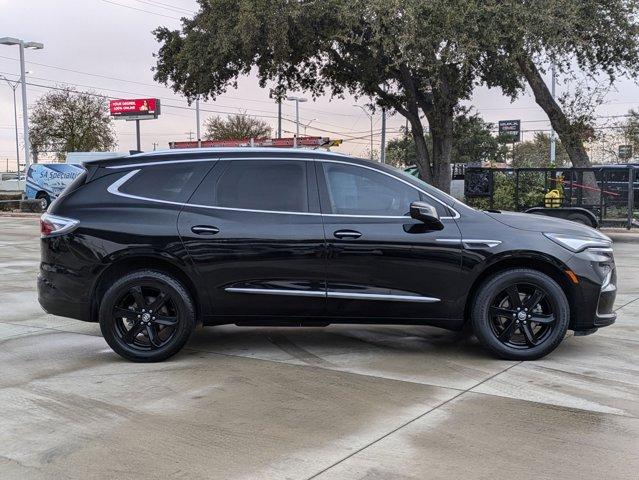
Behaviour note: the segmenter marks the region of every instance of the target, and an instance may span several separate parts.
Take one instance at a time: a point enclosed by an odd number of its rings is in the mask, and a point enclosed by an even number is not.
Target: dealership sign
[[[110,109],[110,114],[115,118],[124,118],[128,120],[133,120],[157,118],[160,113],[160,100],[153,98],[147,98],[143,99],[125,99],[111,100],[109,105]]]
[[[521,139],[521,124],[520,120],[506,120],[502,121],[499,121],[498,125],[499,127],[499,136],[503,139],[507,141],[513,142],[519,142]]]
[[[631,159],[633,155],[633,146],[629,144],[627,145],[619,145],[618,150],[618,155],[620,159],[625,159],[623,160]]]

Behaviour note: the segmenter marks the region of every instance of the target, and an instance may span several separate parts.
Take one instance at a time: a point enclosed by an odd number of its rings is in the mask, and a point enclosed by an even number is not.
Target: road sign
[[[633,146],[629,144],[625,145],[619,145],[618,150],[618,155],[620,159],[622,159],[626,160],[632,158],[633,154]]]
[[[515,143],[521,141],[521,120],[504,120],[498,122],[499,129],[499,133],[500,137],[509,142]]]
[[[143,99],[127,99],[111,100],[109,105],[110,109],[110,114],[115,118],[122,118],[134,120],[148,119],[157,118],[160,113],[160,100],[153,98],[147,98]]]

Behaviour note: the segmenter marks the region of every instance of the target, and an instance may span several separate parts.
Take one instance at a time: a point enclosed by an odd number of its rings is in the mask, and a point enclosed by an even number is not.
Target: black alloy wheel
[[[141,362],[161,361],[177,353],[187,341],[194,328],[195,322],[194,306],[189,294],[179,281],[163,273],[154,271],[138,271],[127,275],[114,283],[106,292],[100,305],[100,325],[104,338],[115,352],[128,359]]]
[[[544,342],[552,332],[556,321],[552,306],[547,293],[544,289],[531,284],[521,283],[515,283],[507,287],[496,295],[491,303],[489,311],[490,319],[490,324],[492,331],[499,341],[513,348],[524,349],[536,346]]]
[[[501,358],[517,360],[531,360],[543,357],[555,349],[564,338],[569,324],[570,316],[569,304],[565,293],[557,282],[544,273],[529,269],[511,269],[497,273],[481,285],[472,305],[471,320],[473,330],[483,346]]]
[[[123,295],[113,308],[112,313],[116,331],[122,340],[132,347],[146,351],[160,348],[167,344],[175,335],[178,322],[177,310],[169,292],[166,288],[136,285],[132,287]]]

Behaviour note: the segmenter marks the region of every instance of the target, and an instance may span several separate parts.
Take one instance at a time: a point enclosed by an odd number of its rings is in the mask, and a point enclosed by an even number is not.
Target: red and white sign
[[[156,118],[160,112],[160,99],[150,98],[144,99],[128,99],[110,100],[110,114],[114,117],[128,117],[133,116],[147,118],[145,117]]]

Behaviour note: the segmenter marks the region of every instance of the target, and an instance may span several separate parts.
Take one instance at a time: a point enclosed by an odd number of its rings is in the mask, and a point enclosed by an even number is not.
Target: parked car
[[[25,196],[28,199],[37,199],[41,201],[43,210],[46,210],[52,202],[74,179],[85,170],[80,163],[93,159],[97,159],[110,158],[122,156],[122,153],[110,152],[69,152],[66,157],[66,163],[35,163],[30,165],[26,175]]]
[[[538,359],[556,348],[570,329],[583,336],[615,321],[616,274],[611,240],[594,229],[568,221],[518,213],[476,211],[405,172],[383,165],[328,152],[286,149],[200,149],[146,153],[85,163],[85,169],[41,218],[42,261],[38,278],[39,303],[52,314],[98,323],[111,348],[127,359],[143,362],[164,360],[178,352],[186,343],[196,324],[213,325],[325,326],[332,323],[431,325],[457,331],[469,324],[484,347],[499,357],[520,360]]]

